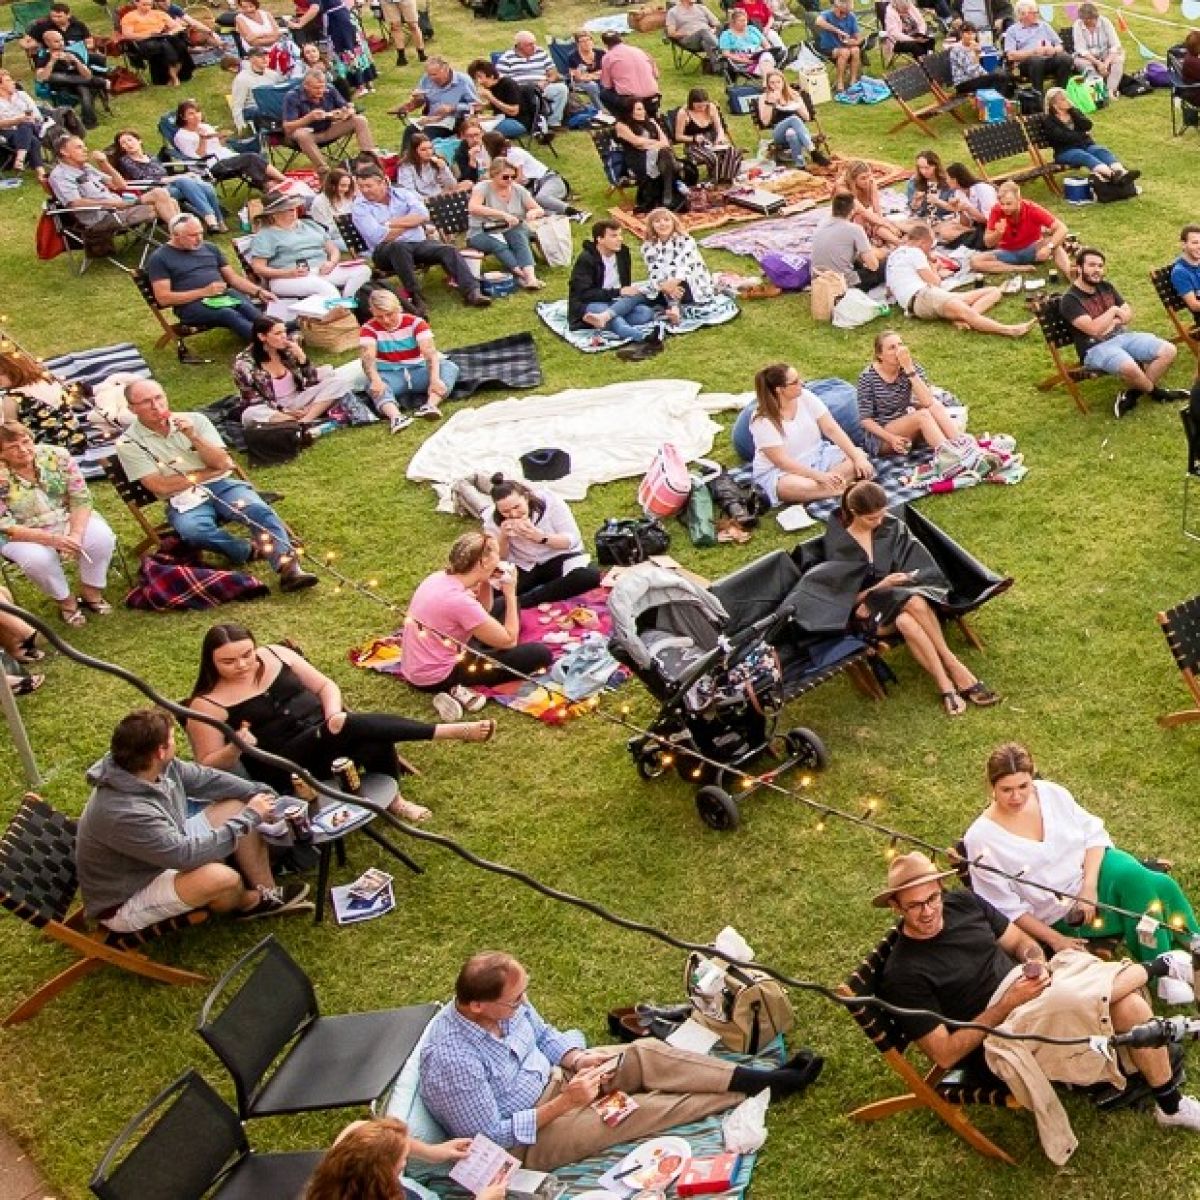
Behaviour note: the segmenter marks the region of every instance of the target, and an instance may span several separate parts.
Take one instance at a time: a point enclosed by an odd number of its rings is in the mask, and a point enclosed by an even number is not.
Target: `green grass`
[[[1200,890],[1194,830],[1195,733],[1160,731],[1153,719],[1185,699],[1153,614],[1196,591],[1195,552],[1178,532],[1183,445],[1176,413],[1146,405],[1118,425],[1109,414],[1112,384],[1087,385],[1094,413],[1082,418],[1063,392],[1035,392],[1048,360],[1036,334],[1018,344],[904,322],[903,331],[931,376],[970,404],[972,429],[1015,433],[1032,470],[1018,489],[980,488],[922,508],[989,564],[1016,576],[1017,586],[978,618],[987,651],[968,659],[1007,698],[1001,707],[947,722],[927,681],[899,654],[900,685],[886,704],[870,704],[841,681],[822,688],[787,714],[825,737],[833,759],[813,795],[856,813],[878,796],[885,821],[944,844],[959,836],[983,802],[982,762],[993,744],[1013,737],[1030,743],[1044,772],[1105,818],[1122,847],[1171,856],[1185,889]],[[702,939],[733,922],[765,960],[796,975],[836,984],[887,924],[866,902],[884,875],[883,840],[833,821],[823,834],[801,803],[769,793],[748,804],[742,831],[719,837],[699,825],[689,789],[676,779],[640,783],[616,727],[596,717],[560,731],[507,715],[492,746],[419,746],[412,755],[425,774],[407,792],[435,810],[435,827],[485,855],[684,936]],[[1049,1169],[1028,1116],[983,1111],[977,1120],[1023,1163],[1019,1171],[989,1166],[927,1115],[904,1115],[867,1128],[846,1121],[847,1110],[896,1091],[896,1083],[850,1020],[826,1001],[797,995],[797,1039],[828,1056],[826,1075],[809,1097],[773,1112],[756,1194],[768,1200],[811,1194],[1018,1197],[1194,1196],[1200,1168],[1200,1142],[1156,1131],[1146,1114],[1104,1118],[1067,1103],[1083,1145],[1065,1173]],[[601,1038],[610,1005],[680,995],[681,955],[420,846],[425,875],[398,874],[398,913],[352,931],[294,921],[271,927],[312,974],[324,1008],[332,1012],[445,996],[461,959],[480,947],[510,947],[530,966],[535,998],[548,1018]],[[32,1151],[61,1197],[80,1198],[102,1150],[131,1113],[188,1064],[225,1087],[217,1064],[191,1030],[203,991],[160,988],[104,970],[70,991],[30,1024],[0,1032],[0,1120]],[[424,425],[392,438],[381,428],[324,439],[296,464],[255,477],[288,494],[285,511],[316,551],[336,551],[342,568],[402,604],[465,524],[433,512],[432,492],[402,478]],[[804,297],[751,304],[735,324],[687,338],[648,367],[577,355],[542,331],[526,297],[495,305],[482,321],[433,287],[433,322],[442,347],[533,328],[545,368],[545,390],[672,374],[740,392],[763,363],[787,357],[809,376],[858,376],[875,332],[814,329]],[[62,262],[37,263],[31,242],[40,195],[29,185],[0,200],[0,279],[10,331],[39,355],[133,339],[152,363],[178,408],[198,407],[228,392],[232,341],[208,339],[219,365],[186,369],[153,347],[156,328],[126,278],[103,263],[77,281]],[[352,705],[425,714],[425,701],[400,685],[349,668],[349,645],[390,625],[387,611],[330,588],[208,615],[160,617],[123,612],[72,637],[82,648],[131,667],[173,697],[188,693],[203,632],[214,618],[246,620],[264,641],[290,634],[341,682]],[[1082,238],[1109,251],[1112,277],[1135,305],[1137,328],[1164,329],[1146,272],[1174,256],[1178,227],[1194,218],[1194,142],[1172,142],[1162,93],[1101,113],[1099,136],[1146,175],[1136,203],[1062,211]],[[49,662],[49,686],[21,703],[54,803],[77,813],[86,799],[82,771],[103,752],[113,722],[139,699],[127,686],[64,661]],[[926,143],[915,131],[890,136],[894,107],[847,110],[826,105],[820,115],[837,149],[907,163]],[[14,920],[0,921],[0,1011],[67,963],[67,955]],[[155,954],[215,975],[267,931],[218,924],[160,947]],[[437,4],[437,48],[457,62],[506,42],[513,30]],[[713,578],[790,540],[769,520],[748,547],[693,552],[680,529],[673,549],[686,564]],[[344,1118],[333,1114],[253,1127],[258,1148],[326,1145]],[[605,206],[596,157],[585,135],[559,138],[560,166],[595,211]],[[417,68],[397,72],[382,54],[382,90],[366,104],[382,144],[398,140],[384,110],[406,95]],[[584,530],[634,509],[634,484],[597,487],[575,509]],[[176,95],[156,88],[119,99],[119,120],[148,132]],[[220,121],[229,77],[206,69],[187,88]],[[663,61],[668,101],[677,102],[695,77],[675,74],[657,34],[637,39]],[[566,33],[594,7],[556,3],[538,33]],[[8,816],[22,783],[8,739],[0,750]],[[943,121],[937,149],[951,160],[964,151],[956,129]],[[1139,38],[1160,49],[1177,36],[1158,25],[1136,23]],[[633,685],[621,697],[645,721],[656,707]],[[360,838],[351,849],[354,869],[385,860]],[[125,535],[130,531],[105,487],[96,502]],[[101,10],[81,2],[80,14],[100,29]],[[1190,364],[1181,361],[1170,382],[1190,383]],[[46,615],[51,608],[22,587],[21,598]],[[552,272],[552,296],[565,291],[565,272]],[[1020,305],[1007,299],[999,314],[1016,320]]]

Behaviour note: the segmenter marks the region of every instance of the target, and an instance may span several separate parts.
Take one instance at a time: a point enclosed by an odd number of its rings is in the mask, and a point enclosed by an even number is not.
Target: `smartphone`
[[[624,1053],[623,1051],[599,1064],[594,1069],[608,1076],[614,1076],[619,1069],[623,1061]]]

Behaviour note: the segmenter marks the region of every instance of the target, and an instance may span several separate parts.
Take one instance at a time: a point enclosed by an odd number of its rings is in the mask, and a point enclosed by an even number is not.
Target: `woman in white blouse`
[[[1050,951],[1084,947],[1086,938],[1121,936],[1136,961],[1147,962],[1176,945],[1175,930],[1186,940],[1200,929],[1190,903],[1172,876],[1148,867],[1114,845],[1101,819],[1080,806],[1065,787],[1037,778],[1030,751],[1014,742],[996,748],[986,761],[991,804],[969,829],[964,837],[973,890]],[[1148,912],[1158,920],[1151,945],[1144,945],[1138,934],[1139,919]],[[1015,880],[986,869],[987,865],[1024,879]],[[1127,917],[1104,906],[1111,905],[1135,914]]]
[[[1118,88],[1125,66],[1125,52],[1111,20],[1100,14],[1096,4],[1086,2],[1080,5],[1072,28],[1075,67],[1080,71],[1093,73],[1104,80],[1110,97],[1116,98],[1119,94]]]
[[[526,608],[579,595],[600,585],[601,572],[591,566],[578,525],[567,504],[548,489],[535,489],[497,473],[492,478],[491,497],[495,506],[483,515],[484,532],[496,538],[501,558],[517,567],[516,594],[521,606]]]
[[[656,286],[666,302],[666,318],[672,324],[678,324],[681,319],[681,306],[685,304],[703,306],[712,303],[719,294],[718,288],[693,238],[687,233],[678,217],[668,209],[661,207],[650,212],[646,218],[647,230],[641,249],[649,280]]]
[[[221,132],[203,120],[204,114],[195,100],[182,101],[175,111],[176,131],[173,138],[175,147],[185,159],[205,163],[215,181],[239,177],[250,186],[264,192],[269,185],[286,182],[286,177],[257,152],[236,152],[227,146]]]

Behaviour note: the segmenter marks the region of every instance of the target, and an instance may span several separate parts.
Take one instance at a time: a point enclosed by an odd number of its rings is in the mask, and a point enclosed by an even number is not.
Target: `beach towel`
[[[593,329],[574,330],[569,327],[567,313],[568,304],[566,300],[539,303],[536,307],[539,316],[550,330],[584,353],[596,353],[615,349],[627,344],[632,340]],[[681,309],[681,321],[673,327],[664,321],[658,322],[667,333],[677,335],[692,333],[706,326],[723,324],[736,318],[740,311],[735,300],[727,296],[719,296],[709,305],[683,305]]]

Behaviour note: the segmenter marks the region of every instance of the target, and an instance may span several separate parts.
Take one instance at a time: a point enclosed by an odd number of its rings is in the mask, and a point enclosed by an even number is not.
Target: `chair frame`
[[[1170,279],[1173,264],[1150,270],[1149,277],[1156,294],[1177,334],[1170,339],[1174,345],[1184,345],[1192,354],[1200,369],[1200,313],[1192,313]],[[1189,329],[1179,317],[1185,311],[1192,319],[1192,325]]]
[[[203,974],[161,964],[134,949],[174,930],[203,923],[209,916],[207,909],[198,909],[131,934],[120,934],[100,926],[89,930],[81,905],[71,908],[79,884],[72,878],[57,896],[40,905],[13,890],[7,868],[10,857],[19,851],[22,838],[40,840],[37,825],[49,822],[60,837],[70,837],[73,846],[78,827],[75,821],[51,807],[34,792],[25,793],[17,812],[0,842],[0,904],[39,930],[44,936],[65,945],[81,957],[35,990],[4,1017],[3,1026],[11,1026],[33,1017],[51,1000],[82,978],[106,964],[169,985],[192,985],[210,982]]]
[[[852,1121],[872,1122],[906,1111],[925,1109],[930,1111],[980,1154],[1016,1167],[1016,1160],[983,1133],[966,1115],[965,1104],[982,1103],[993,1107],[1020,1108],[1015,1098],[1005,1092],[1003,1100],[994,1090],[955,1092],[962,1100],[948,1098],[936,1089],[950,1072],[935,1065],[922,1074],[904,1053],[909,1041],[890,1017],[880,1008],[864,1006],[848,1006],[847,1010],[878,1050],[888,1067],[900,1077],[909,1090],[905,1093],[860,1106],[848,1114]],[[898,923],[891,928],[845,982],[836,989],[838,995],[849,998],[875,993],[877,979],[898,938],[900,927]]]
[[[1045,147],[1044,116],[1038,114],[1006,121],[981,124],[963,131],[967,147],[980,178],[994,185],[1009,181],[1020,183],[1041,180],[1055,196],[1061,197],[1063,191],[1056,176],[1070,170],[1066,165],[1044,158],[1040,149]],[[1028,164],[1006,170],[989,172],[988,165],[1014,159],[1023,153]]]
[[[960,125],[967,124],[958,109],[972,106],[972,97],[943,93],[919,61],[885,72],[884,79],[891,90],[892,96],[905,116],[887,132],[892,135],[911,123],[916,125],[922,132],[935,139],[939,136],[928,122],[934,117],[949,115]],[[911,102],[918,101],[926,96],[932,97],[932,101],[916,108]]]
[[[1183,425],[1188,449],[1188,466],[1184,484],[1184,499],[1182,517],[1182,533],[1187,539],[1200,541],[1200,534],[1191,530],[1188,523],[1188,518],[1190,495],[1190,485],[1193,479],[1200,479],[1200,431],[1189,406],[1180,410],[1181,421]]]
[[[623,203],[627,198],[626,193],[631,189],[636,189],[638,182],[626,168],[618,180],[611,179],[606,154],[608,150],[621,148],[613,129],[606,125],[590,130],[591,139],[602,164],[602,172],[606,187],[606,196],[617,195]]]
[[[127,275],[144,268],[148,256],[162,243],[156,238],[160,225],[157,216],[141,224],[125,226],[109,232],[114,247],[113,254],[93,255],[88,251],[87,229],[77,222],[79,212],[111,212],[99,206],[64,206],[52,192],[48,179],[44,183],[48,195],[43,207],[44,214],[50,217],[63,242],[68,263],[73,263],[77,254],[79,258],[75,273],[81,277],[95,259],[104,259]],[[140,244],[141,252],[136,268],[127,267],[118,257],[121,251]]]
[[[1182,677],[1192,697],[1194,707],[1158,716],[1157,723],[1164,728],[1171,728],[1200,721],[1200,678],[1197,674],[1198,661],[1195,655],[1189,653],[1184,631],[1181,627],[1184,617],[1194,626],[1196,617],[1200,617],[1200,596],[1195,596],[1168,610],[1158,612],[1157,618]]]
[[[1081,414],[1088,415],[1090,410],[1079,388],[1079,383],[1105,377],[1105,373],[1089,369],[1080,362],[1072,364],[1065,360],[1064,348],[1072,343],[1069,338],[1065,339],[1056,326],[1067,326],[1058,309],[1058,304],[1062,297],[1055,292],[1031,297],[1027,302],[1027,307],[1037,320],[1055,369],[1053,373],[1047,376],[1035,385],[1038,391],[1047,392],[1061,385],[1069,393]],[[1048,312],[1051,302],[1055,308],[1053,313]]]
[[[155,344],[155,349],[161,349],[173,343],[179,362],[183,365],[206,365],[212,363],[212,359],[200,357],[192,353],[187,344],[188,339],[213,331],[219,327],[203,327],[190,325],[173,317],[155,298],[151,283],[143,270],[139,267],[129,273],[141,297],[153,314],[162,331]]]

